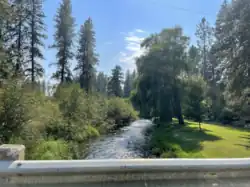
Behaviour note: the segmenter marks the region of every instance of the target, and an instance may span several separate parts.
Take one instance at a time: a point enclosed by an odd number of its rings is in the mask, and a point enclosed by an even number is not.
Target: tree
[[[205,91],[206,84],[205,82],[201,77],[197,76],[191,76],[184,80],[185,89],[184,106],[184,113],[185,117],[192,119],[198,122],[199,122],[199,128],[201,131],[201,126],[202,118],[204,113],[204,109]]]
[[[132,89],[133,84],[133,80],[132,73],[131,75],[129,70],[127,70],[124,83],[124,92],[123,96],[125,97],[129,97]]]
[[[181,73],[186,69],[187,63],[186,54],[189,38],[183,35],[182,28],[178,27],[165,29],[160,33],[147,38],[142,44],[142,47],[146,47],[148,49],[146,54],[138,59],[136,63],[137,67],[138,77],[137,87],[135,99],[140,107],[140,113],[145,117],[159,117],[160,121],[168,122],[171,121],[173,116],[177,117],[179,121],[179,124],[185,124],[182,115],[180,88],[181,87],[179,78]]]
[[[210,72],[208,70],[209,66],[208,61],[208,53],[210,49],[212,42],[212,35],[213,31],[211,26],[209,25],[208,21],[204,18],[203,17],[201,21],[197,26],[196,35],[198,39],[197,43],[200,51],[201,59],[202,57],[201,71],[204,78],[204,79],[208,79],[209,78],[209,74]]]
[[[87,19],[89,20],[86,20],[83,26],[81,26],[80,33],[80,37],[78,49],[76,57],[77,59],[77,64],[75,68],[75,70],[79,72],[80,78],[80,82],[81,88],[84,88],[87,92],[91,91],[91,90],[93,86],[93,81],[95,70],[95,65],[97,64],[98,60],[97,55],[95,51],[95,47],[96,43],[95,38],[95,33],[93,29],[93,26],[91,18]]]
[[[108,82],[108,78],[103,72],[99,72],[97,76],[96,84],[96,88],[97,92],[98,92],[104,95],[107,95],[107,88]]]
[[[28,37],[29,37],[30,45],[28,46],[29,50],[29,61],[28,61],[30,64],[26,71],[31,78],[32,83],[34,83],[36,78],[37,77],[41,77],[44,72],[44,70],[40,63],[36,60],[41,59],[43,61],[44,57],[41,51],[41,47],[44,47],[44,44],[42,40],[46,38],[46,35],[44,34],[45,28],[44,20],[45,16],[43,10],[43,0],[30,0],[29,3],[29,9],[28,24],[29,28]]]
[[[189,74],[198,74],[199,70],[198,68],[200,59],[200,56],[198,48],[193,45],[189,48],[188,55],[188,64]]]
[[[12,38],[11,43],[9,46],[9,61],[14,61],[15,65],[15,76],[23,74],[23,69],[25,65],[25,57],[27,53],[27,43],[28,29],[27,25],[28,11],[28,7],[27,0],[13,0],[12,4],[13,16],[13,21],[8,28],[9,34],[10,32],[9,37]]]
[[[72,49],[73,45],[74,33],[74,19],[71,14],[72,14],[71,0],[62,0],[62,3],[61,3],[56,15],[55,20],[56,24],[55,25],[56,31],[54,35],[54,39],[55,41],[51,48],[55,48],[57,50],[56,59],[57,57],[57,62],[52,64],[52,65],[56,65],[57,69],[57,70],[53,75],[52,77],[56,79],[60,80],[61,83],[63,83],[67,80],[71,80],[72,74],[70,68],[70,60],[72,60],[74,56]]]
[[[122,97],[122,87],[121,87],[123,76],[121,67],[118,65],[117,64],[113,70],[112,68],[112,74],[108,83],[108,95],[111,96]]]

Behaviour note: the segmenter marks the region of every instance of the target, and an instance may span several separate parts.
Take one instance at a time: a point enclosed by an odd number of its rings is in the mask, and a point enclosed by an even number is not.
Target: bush
[[[137,114],[135,110],[133,109],[132,105],[126,102],[122,99],[118,98],[110,98],[108,104],[108,118],[113,119],[115,123],[117,126],[118,127],[125,126],[123,125],[128,124],[132,121],[136,120],[137,118]]]
[[[224,124],[232,124],[232,122],[233,122],[237,119],[237,115],[232,109],[228,108],[225,107],[221,112],[220,116],[219,117],[220,122],[222,122]]]
[[[46,140],[48,141],[43,141],[38,144],[32,151],[32,154],[31,159],[46,160],[57,160],[72,159],[72,155],[71,154],[69,145],[63,140]]]
[[[0,102],[0,143],[8,143],[13,136],[18,137],[23,128],[28,122],[30,118],[28,110],[28,103],[27,105],[28,100],[25,98],[24,93],[20,86],[14,81],[15,82],[10,82],[7,86],[3,91]]]
[[[87,94],[76,84],[58,86],[55,95],[51,98],[46,96],[39,91],[34,91],[26,86],[22,86],[15,83],[13,84],[7,84],[7,87],[3,88],[0,93],[0,139],[2,143],[24,144],[26,148],[26,159],[77,159],[82,158],[90,139],[98,136],[114,128],[120,127],[131,121],[136,119],[136,113],[129,102],[119,98],[114,98],[108,99],[96,93]]]

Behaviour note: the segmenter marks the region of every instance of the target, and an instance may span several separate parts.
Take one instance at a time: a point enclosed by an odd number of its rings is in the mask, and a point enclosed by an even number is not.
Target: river
[[[115,133],[100,137],[100,138],[91,143],[86,156],[85,159],[122,159],[137,158],[141,158],[145,157],[145,153],[143,149],[144,146],[146,141],[146,138],[144,134],[145,130],[149,127],[152,126],[152,122],[148,120],[138,120],[125,127],[121,129]]]

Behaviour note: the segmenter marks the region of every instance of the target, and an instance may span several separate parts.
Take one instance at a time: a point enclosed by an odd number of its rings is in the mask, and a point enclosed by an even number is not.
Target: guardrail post
[[[17,160],[24,160],[25,158],[25,147],[24,145],[8,144],[4,144],[0,146],[0,160],[12,161]]]

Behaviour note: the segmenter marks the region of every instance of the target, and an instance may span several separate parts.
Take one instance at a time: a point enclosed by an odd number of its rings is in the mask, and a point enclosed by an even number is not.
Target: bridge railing
[[[71,187],[76,186],[133,186],[159,186],[182,186],[180,185],[193,187],[198,186],[240,186],[250,186],[250,159],[247,158],[243,159],[137,159],[93,160],[64,160],[42,161],[16,160],[12,158],[18,158],[18,151],[14,151],[13,146],[8,150],[5,145],[4,150],[8,152],[4,154],[0,146],[0,155],[5,155],[1,157],[0,166],[0,186],[8,187],[11,186],[47,186],[51,187],[58,186],[67,186]],[[16,149],[21,153],[23,149]],[[7,155],[13,159],[6,158]]]

